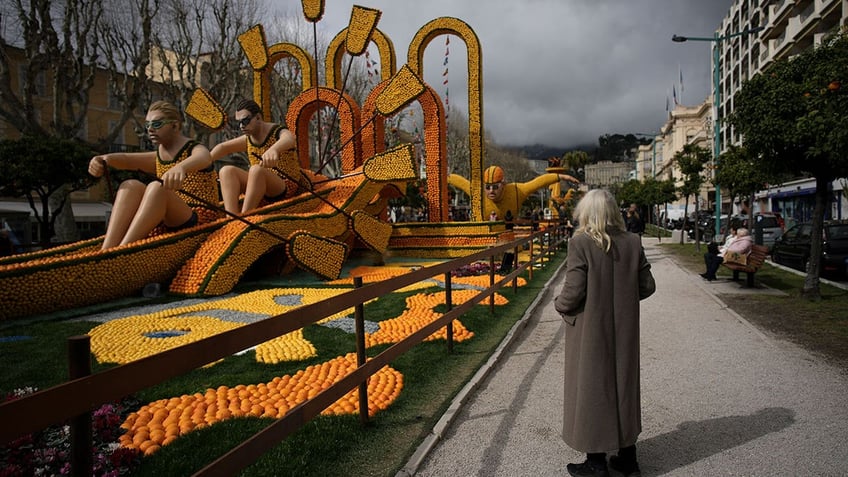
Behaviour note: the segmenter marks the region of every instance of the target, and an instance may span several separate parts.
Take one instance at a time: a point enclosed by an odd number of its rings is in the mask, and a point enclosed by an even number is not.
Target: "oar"
[[[356,57],[362,55],[366,50],[381,15],[379,10],[354,5],[348,27],[346,32],[345,47],[348,54],[352,57]],[[331,134],[335,127],[338,116],[338,111],[343,96],[345,92],[347,82],[354,58],[350,58],[343,78],[341,92],[338,97],[327,134]],[[321,171],[325,165],[324,156],[329,148],[325,148],[322,153],[319,147],[319,162],[320,166],[318,170]],[[320,137],[320,126],[319,128],[319,139]]]
[[[390,116],[417,98],[426,90],[426,86],[416,74],[405,63],[392,77],[387,85],[376,98],[376,111],[345,143],[341,145],[335,153],[319,166],[316,173],[321,173],[324,167],[331,161],[355,138],[359,135],[363,129],[376,119],[377,115]]]
[[[113,186],[110,175],[109,168],[105,160],[100,161],[103,165],[104,169],[104,173],[103,177],[107,183],[108,193],[112,203],[114,203],[116,197],[115,195],[115,191],[113,190]]]
[[[415,174],[412,145],[407,142],[385,152],[374,155],[363,164],[361,172],[353,173],[319,182],[324,183],[362,174],[368,179],[377,182],[382,182],[402,180],[411,180],[417,178]],[[285,161],[274,170],[281,173],[284,177],[301,186],[308,192],[347,217],[352,218],[349,213],[341,209],[314,190],[314,184],[303,174],[302,169],[298,166],[296,171],[292,168],[293,162]],[[256,153],[252,153],[254,157],[261,160],[261,156]]]
[[[392,226],[360,210],[355,211],[351,214],[341,209],[321,195],[314,191],[313,185],[304,175],[299,166],[297,172],[287,171],[282,168],[276,169],[284,176],[293,182],[302,185],[311,194],[327,204],[347,218],[354,231],[360,239],[375,250],[383,251],[387,248]],[[411,144],[405,143],[371,157],[362,165],[362,171],[344,176],[348,177],[362,174],[369,180],[377,182],[384,182],[400,180],[410,180],[417,177],[413,158],[413,148]],[[305,184],[294,177],[296,175],[303,179],[307,179]],[[342,179],[340,177],[327,180],[321,183]]]
[[[344,243],[325,237],[321,237],[305,231],[300,231],[296,232],[289,238],[285,238],[278,234],[259,225],[246,220],[242,217],[232,213],[190,192],[183,190],[179,190],[185,195],[214,210],[222,212],[248,225],[248,227],[265,233],[277,239],[284,244],[289,244],[291,254],[296,257],[298,255],[297,246],[293,246],[293,242],[300,240],[314,244],[316,240],[321,240],[324,245],[324,253],[341,253],[345,255],[347,251],[347,247]],[[297,260],[296,262],[303,267],[319,275],[329,278],[338,278],[340,270],[336,270],[330,274],[326,274],[321,270],[309,264],[307,260]],[[149,176],[152,175],[144,171],[137,171]],[[162,183],[160,178],[154,177],[155,181]]]

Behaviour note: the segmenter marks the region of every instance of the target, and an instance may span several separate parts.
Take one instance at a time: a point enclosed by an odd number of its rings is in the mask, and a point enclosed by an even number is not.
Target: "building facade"
[[[722,37],[760,26],[765,28],[755,34],[738,36],[713,45],[719,47],[719,62],[712,65],[714,75],[718,68],[720,100],[717,106],[719,118],[725,118],[734,111],[734,96],[745,80],[762,71],[775,61],[788,58],[821,44],[827,35],[848,28],[848,0],[735,0],[716,32]],[[782,213],[788,220],[798,222],[810,220],[814,203],[815,180],[800,178],[787,184],[774,185],[756,194],[755,210],[768,210]],[[832,183],[831,202],[826,218],[840,219],[848,217],[848,205],[844,191],[845,179]],[[720,121],[720,128],[722,151],[729,145],[742,143],[742,137],[725,121]],[[734,204],[724,203],[721,208],[725,213],[737,210]]]
[[[711,150],[712,138],[712,98],[708,98],[700,104],[692,106],[677,104],[669,113],[666,121],[650,144],[640,146],[636,151],[635,170],[633,177],[640,181],[650,178],[660,181],[672,180],[678,187],[682,185],[683,177],[674,160],[675,155],[683,149],[685,145],[693,145]],[[659,207],[662,215],[672,219],[678,219],[684,216],[687,201],[683,198]],[[703,185],[698,197],[700,208],[706,208],[711,200],[714,200],[714,187],[708,182]],[[693,198],[689,197],[689,212],[694,211]]]
[[[586,165],[584,169],[585,171],[585,182],[589,188],[604,188],[616,184],[621,183],[633,178],[632,173],[636,163],[635,161],[624,161],[620,162],[604,161],[599,161],[598,163]]]

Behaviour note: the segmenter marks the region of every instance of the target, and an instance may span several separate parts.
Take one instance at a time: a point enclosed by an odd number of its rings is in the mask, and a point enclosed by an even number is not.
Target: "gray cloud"
[[[417,30],[432,19],[445,16],[459,18],[472,26],[483,48],[484,126],[498,143],[513,145],[538,143],[562,147],[596,142],[605,133],[656,132],[666,118],[666,97],[673,106],[672,85],[683,104],[699,104],[711,93],[710,42],[672,43],[671,34],[711,37],[731,5],[732,0],[534,0],[527,1],[483,0],[376,0],[366,1],[328,0],[319,29],[333,36],[347,25],[353,4],[382,10],[378,28],[393,41],[399,66],[406,62],[407,47]],[[443,96],[448,90],[451,107],[467,110],[465,44],[453,37],[449,46],[448,85],[442,85],[446,44],[442,36],[437,38],[426,48],[423,78]],[[683,92],[679,91],[679,71],[683,71]]]

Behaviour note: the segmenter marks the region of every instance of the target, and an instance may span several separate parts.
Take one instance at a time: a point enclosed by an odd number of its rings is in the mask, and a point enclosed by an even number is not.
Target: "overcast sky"
[[[673,106],[673,87],[682,105],[700,104],[711,93],[711,42],[672,43],[672,34],[711,37],[728,11],[733,0],[360,0],[326,0],[325,15],[317,26],[331,37],[347,26],[353,4],[382,11],[377,27],[393,41],[399,66],[405,64],[408,45],[419,28],[437,17],[456,17],[468,23],[478,36],[483,54],[483,94],[484,128],[502,145],[543,144],[560,148],[595,143],[600,135],[611,133],[656,133],[667,117],[666,100]],[[424,79],[444,97],[447,91],[451,108],[467,109],[466,46],[454,36],[447,47],[443,35],[431,42],[425,53]],[[448,85],[443,85],[445,56],[448,60]]]

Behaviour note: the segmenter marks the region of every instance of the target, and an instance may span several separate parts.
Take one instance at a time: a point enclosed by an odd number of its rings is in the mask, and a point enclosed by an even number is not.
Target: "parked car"
[[[693,240],[695,239],[695,224],[697,224],[698,234],[699,237],[702,242],[708,242],[714,239],[715,231],[715,219],[714,212],[702,209],[696,222],[694,218],[696,214],[692,213],[690,218],[686,222],[685,229],[689,238]],[[721,219],[722,223],[722,230],[726,227],[728,216],[723,214]]]
[[[812,224],[808,222],[799,224],[789,229],[776,241],[772,250],[772,260],[776,263],[802,271],[808,271],[810,259]],[[826,275],[846,277],[846,263],[848,263],[848,221],[829,221],[824,223],[823,232],[821,267],[822,275]]]
[[[748,224],[748,215],[740,215],[734,216],[734,221],[749,230],[750,235],[757,241],[756,231],[758,227],[762,227],[762,244],[772,249],[774,244],[784,232],[784,222],[782,217],[779,213],[773,212],[759,212],[754,214],[754,226]]]

